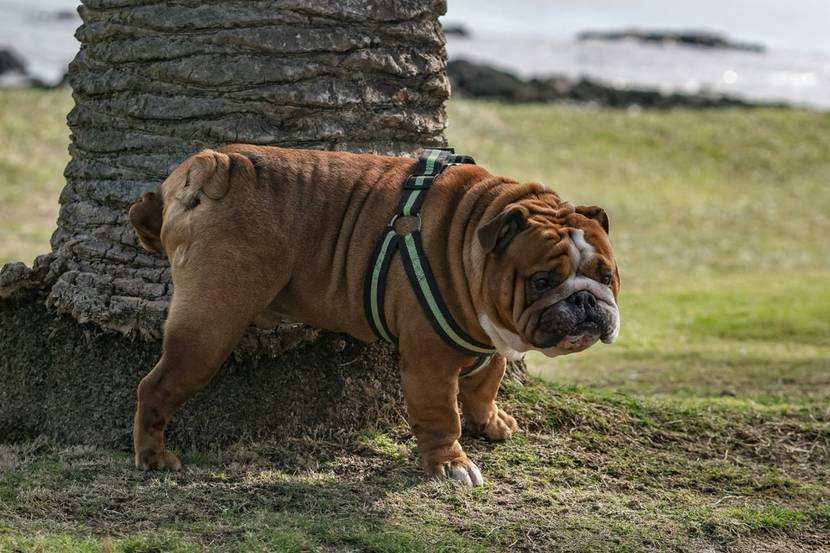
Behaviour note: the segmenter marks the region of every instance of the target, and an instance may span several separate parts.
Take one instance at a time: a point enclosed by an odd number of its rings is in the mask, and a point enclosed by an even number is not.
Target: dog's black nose
[[[595,309],[597,304],[594,296],[590,293],[586,291],[581,291],[571,295],[568,299],[568,301],[577,307],[581,308],[587,312],[587,311]]]

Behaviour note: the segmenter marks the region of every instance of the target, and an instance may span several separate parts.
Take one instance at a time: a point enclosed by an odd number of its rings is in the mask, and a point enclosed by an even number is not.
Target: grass
[[[622,275],[622,335],[613,347],[595,347],[582,354],[551,360],[533,354],[530,359],[536,373],[560,383],[575,383],[633,394],[730,395],[762,401],[813,401],[830,405],[830,243],[830,151],[826,137],[830,129],[830,113],[785,109],[680,110],[667,112],[596,110],[540,105],[511,106],[461,101],[450,106],[450,141],[495,172],[547,183],[569,201],[600,204],[610,213],[611,233]]]
[[[63,185],[63,171],[69,159],[67,148],[69,133],[65,120],[73,104],[68,91],[2,90],[0,94],[0,139],[3,146],[0,158],[0,265],[10,261],[24,261],[30,265],[35,256],[49,251],[49,238],[56,225],[58,210],[57,198]]]
[[[340,442],[243,443],[220,451],[184,452],[185,470],[176,474],[142,474],[131,469],[129,453],[82,446],[65,447],[42,439],[0,446],[0,551],[481,551],[818,551],[830,549],[830,255],[830,149],[826,148],[830,114],[785,109],[635,112],[538,105],[514,106],[456,100],[450,104],[450,142],[495,172],[547,183],[571,201],[604,205],[611,217],[612,236],[622,273],[623,334],[617,344],[554,360],[530,355],[531,369],[544,378],[506,387],[503,402],[524,430],[507,443],[495,445],[464,437],[464,447],[483,469],[488,482],[478,490],[423,480],[416,465],[413,439],[405,427],[380,430]],[[33,204],[55,207],[65,155],[67,92],[0,91],[0,135],[16,138],[0,164],[0,260],[29,259],[47,249],[55,214],[35,220]],[[37,152],[39,163],[32,164],[26,152]]]
[[[175,474],[144,474],[131,469],[129,454],[88,447],[61,447],[42,441],[0,447],[0,494],[0,549],[127,551],[251,550],[456,551],[540,550],[575,551],[698,551],[705,547],[753,548],[759,542],[799,543],[803,546],[826,546],[830,524],[827,514],[830,431],[810,409],[740,403],[733,399],[714,401],[641,399],[583,388],[553,386],[538,382],[508,387],[505,402],[526,430],[510,442],[495,446],[467,438],[465,446],[488,474],[488,483],[480,489],[467,489],[448,482],[424,482],[415,464],[413,440],[404,427],[342,443],[245,444],[192,457],[183,472]]]

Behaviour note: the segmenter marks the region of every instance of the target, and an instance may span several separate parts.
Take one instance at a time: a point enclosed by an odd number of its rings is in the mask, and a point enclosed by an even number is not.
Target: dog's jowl
[[[444,150],[428,150],[418,159],[239,145],[197,153],[178,166],[155,193],[147,193],[130,208],[129,216],[142,246],[168,256],[175,288],[165,326],[162,358],[139,385],[133,435],[136,466],[147,469],[180,468],[180,460],[164,447],[164,429],[180,405],[209,382],[250,324],[266,325],[287,318],[368,341],[383,339],[397,343],[400,354],[400,374],[410,422],[425,471],[471,484],[482,483],[481,473],[458,444],[462,426],[457,407],[459,399],[466,430],[493,440],[507,439],[517,428],[515,420],[494,402],[507,361],[533,349],[552,356],[581,351],[600,340],[612,343],[619,331],[619,275],[608,237],[609,220],[599,206],[572,206],[543,185],[494,176],[467,158]]]

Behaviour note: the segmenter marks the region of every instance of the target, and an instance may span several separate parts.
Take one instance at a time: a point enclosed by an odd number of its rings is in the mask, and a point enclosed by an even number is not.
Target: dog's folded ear
[[[478,238],[486,254],[491,252],[498,253],[502,252],[518,233],[522,230],[527,227],[528,210],[523,205],[512,205],[507,208],[498,215],[479,228],[478,233]]]
[[[226,154],[207,149],[193,156],[187,175],[187,185],[203,192],[209,199],[220,200],[228,193],[230,186],[230,174],[231,162],[230,157]]]
[[[604,230],[607,235],[610,229],[608,216],[604,209],[595,205],[589,206],[576,206],[575,212],[587,218],[597,221]]]

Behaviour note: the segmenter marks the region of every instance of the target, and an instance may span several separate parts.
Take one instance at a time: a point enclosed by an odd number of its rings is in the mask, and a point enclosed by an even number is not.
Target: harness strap
[[[463,369],[460,375],[459,374],[459,379],[463,379],[471,377],[478,373],[484,369],[489,366],[490,362],[493,358],[494,354],[490,355],[479,357],[476,363],[470,367]]]
[[[397,339],[393,336],[386,323],[384,307],[386,276],[392,259],[398,248],[400,237],[395,229],[389,226],[379,241],[370,260],[369,271],[364,288],[364,308],[368,320],[375,334],[380,338],[390,343],[397,343]]]
[[[420,231],[416,230],[403,236],[402,257],[406,273],[424,312],[427,316],[436,332],[450,345],[464,353],[471,353],[477,355],[490,355],[496,351],[493,347],[477,341],[465,333],[452,317],[439,291],[428,261],[423,249]]]
[[[494,347],[477,341],[464,332],[451,315],[442,297],[423,248],[421,237],[419,212],[428,191],[437,176],[449,165],[476,162],[469,156],[455,155],[454,150],[434,148],[424,151],[404,184],[401,199],[394,214],[371,256],[364,287],[364,311],[371,327],[378,337],[390,343],[397,343],[397,339],[391,332],[385,319],[384,311],[385,281],[392,258],[400,250],[404,269],[423,311],[434,329],[448,345],[462,352],[479,357],[473,366],[463,370],[460,378],[467,378],[485,368],[496,351]],[[418,225],[416,229],[403,234],[399,233],[394,226],[398,217],[414,217],[418,217]]]

